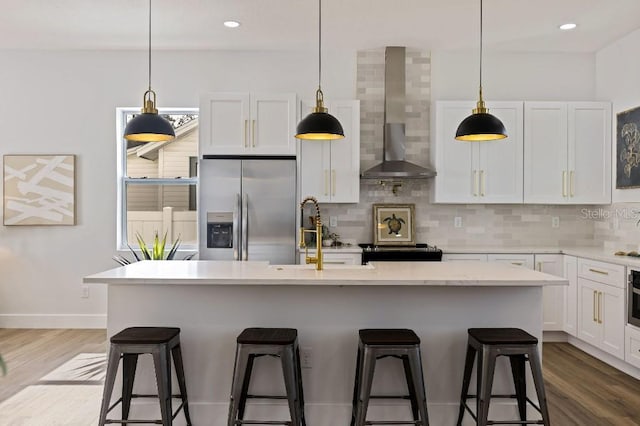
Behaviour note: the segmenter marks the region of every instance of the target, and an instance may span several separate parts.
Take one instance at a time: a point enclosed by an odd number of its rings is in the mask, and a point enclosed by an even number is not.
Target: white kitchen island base
[[[542,285],[567,285],[566,280],[537,272],[504,265],[461,262],[433,263],[384,263],[368,269],[315,271],[306,269],[278,269],[260,263],[171,262],[143,262],[86,277],[87,283],[108,283],[108,336],[130,326],[165,326],[180,327],[190,409],[194,425],[224,426],[226,422],[237,335],[246,327],[289,327],[298,329],[300,348],[311,353],[311,367],[302,370],[308,426],[340,426],[349,424],[359,328],[411,328],[420,336],[430,422],[432,426],[455,425],[464,364],[468,327],[521,327],[540,339],[542,334]],[[255,364],[251,392],[257,394],[285,393],[279,361],[261,357]],[[378,362],[372,393],[393,394],[407,392],[401,363],[394,359],[383,359]],[[397,400],[372,400],[368,420],[411,419],[409,402]],[[288,411],[284,401],[256,400],[248,404],[245,419],[288,420]],[[154,394],[155,388],[151,360],[142,357],[133,392]],[[511,375],[507,359],[499,359],[493,393],[512,393]],[[491,417],[495,419],[516,418],[515,400],[492,400]],[[159,416],[157,400],[136,400],[131,416]],[[183,416],[179,413],[174,424],[184,425]],[[528,386],[529,396],[535,400],[534,386]],[[473,424],[467,413],[464,424]]]

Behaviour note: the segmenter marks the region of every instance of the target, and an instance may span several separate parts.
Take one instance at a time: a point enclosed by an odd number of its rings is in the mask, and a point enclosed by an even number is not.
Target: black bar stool
[[[245,424],[269,424],[297,426],[305,426],[303,387],[302,388],[301,368],[296,329],[282,328],[246,328],[237,338],[237,344],[228,419],[228,426],[233,426]],[[254,359],[263,356],[270,356],[279,357],[281,360],[286,392],[286,396],[260,395],[253,395],[248,393]],[[244,420],[244,416],[247,400],[252,398],[263,399],[288,399],[291,421],[266,421]]]
[[[413,424],[423,426],[429,425],[420,349],[420,340],[414,331],[406,329],[361,329],[359,333],[359,341],[353,399],[353,406],[351,426],[361,426],[375,424]],[[402,359],[409,395],[371,395],[371,391],[376,361],[386,357]],[[391,399],[410,399],[413,421],[367,421],[366,417],[370,398]]]
[[[468,332],[468,344],[457,426],[461,426],[466,408],[479,426],[499,424],[537,424],[550,425],[549,416],[539,355],[536,338],[523,330],[515,328],[470,328]],[[515,389],[515,394],[505,395],[491,395],[496,361],[498,356],[509,356]],[[491,397],[500,398],[513,398],[517,399],[520,421],[497,421],[487,420]],[[525,364],[527,360],[530,365],[539,402],[538,406],[526,396],[526,375]],[[476,353],[477,355],[477,395],[468,394],[469,385]],[[542,420],[533,420],[527,421],[526,406],[529,402],[542,416]],[[469,398],[476,398],[476,416],[472,412],[467,403]]]
[[[116,334],[110,339],[111,343],[99,421],[99,426],[114,423],[128,424],[133,423],[151,423],[169,426],[182,408],[188,426],[192,425],[189,413],[185,380],[179,336],[180,328],[154,327],[133,327],[127,328]],[[157,385],[158,395],[141,395],[132,393],[138,357],[141,354],[151,354],[153,358]],[[160,402],[161,420],[128,420],[132,398],[141,398],[158,397]],[[122,395],[114,404],[110,406],[111,397],[120,359],[123,359],[123,372]],[[172,396],[171,377],[171,359],[172,355],[181,394]],[[108,412],[120,403],[122,403],[122,420],[115,420],[106,418]],[[172,397],[181,399],[181,403],[175,413],[172,412]]]

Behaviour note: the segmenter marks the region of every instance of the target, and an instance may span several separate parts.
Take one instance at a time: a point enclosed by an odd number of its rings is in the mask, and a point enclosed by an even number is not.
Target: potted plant
[[[142,255],[142,260],[173,260],[181,243],[180,236],[176,239],[165,257],[165,248],[167,235],[166,231],[161,241],[156,230],[152,246],[148,247],[143,238],[139,233],[136,233],[139,249]],[[132,261],[122,256],[116,255],[112,258],[123,266],[133,263]],[[140,261],[141,259],[133,248],[129,245],[127,245],[134,257],[136,261]],[[183,260],[189,260],[196,254],[194,253],[183,258]]]

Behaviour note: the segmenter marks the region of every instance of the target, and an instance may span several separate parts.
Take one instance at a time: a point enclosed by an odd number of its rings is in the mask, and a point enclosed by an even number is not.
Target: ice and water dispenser
[[[207,212],[207,248],[233,248],[233,213],[229,212]]]

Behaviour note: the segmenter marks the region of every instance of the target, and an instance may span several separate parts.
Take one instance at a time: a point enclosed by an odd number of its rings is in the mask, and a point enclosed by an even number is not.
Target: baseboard
[[[0,314],[0,328],[31,328],[50,329],[59,328],[82,329],[106,329],[107,325],[107,315],[71,314]]]
[[[640,369],[633,366],[620,359],[589,344],[577,338],[570,336],[568,342],[572,345],[592,356],[633,377],[640,380]]]
[[[566,332],[562,331],[543,331],[543,336],[542,341],[545,342],[567,342],[569,336]]]

